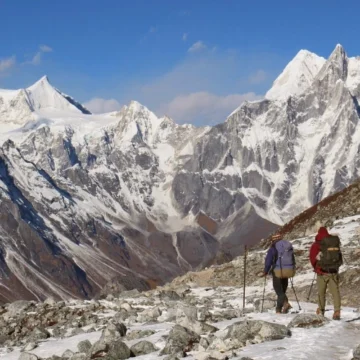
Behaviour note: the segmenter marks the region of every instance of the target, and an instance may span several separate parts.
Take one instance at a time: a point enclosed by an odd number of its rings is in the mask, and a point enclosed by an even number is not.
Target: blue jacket
[[[273,265],[275,264],[277,255],[277,249],[276,251],[275,246],[272,245],[269,249],[266,256],[265,261],[264,273],[268,274]]]

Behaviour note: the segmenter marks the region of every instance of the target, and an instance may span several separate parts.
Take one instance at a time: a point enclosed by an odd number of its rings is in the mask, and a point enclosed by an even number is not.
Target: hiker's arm
[[[317,260],[316,258],[319,252],[319,248],[318,248],[317,244],[314,243],[311,247],[310,250],[309,258],[312,266],[313,266],[314,270],[316,268],[316,264]]]
[[[273,264],[273,260],[275,255],[275,251],[274,247],[270,247],[267,253],[265,260],[264,274],[268,274]]]

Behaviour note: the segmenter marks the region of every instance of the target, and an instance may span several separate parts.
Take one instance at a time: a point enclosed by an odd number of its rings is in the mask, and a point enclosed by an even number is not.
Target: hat
[[[271,237],[271,241],[275,241],[281,239],[282,237],[283,236],[279,233],[275,233],[277,234],[273,234]]]

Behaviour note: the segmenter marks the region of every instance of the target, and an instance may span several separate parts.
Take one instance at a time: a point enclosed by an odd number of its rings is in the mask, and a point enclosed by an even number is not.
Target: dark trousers
[[[277,304],[276,309],[277,311],[281,311],[282,307],[283,307],[285,302],[288,302],[288,297],[287,299],[286,293],[288,286],[288,278],[277,278],[274,274],[273,276],[273,287],[277,295]]]

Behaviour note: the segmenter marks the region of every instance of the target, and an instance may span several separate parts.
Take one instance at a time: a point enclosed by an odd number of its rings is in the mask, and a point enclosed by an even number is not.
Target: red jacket
[[[320,251],[320,242],[326,237],[330,235],[325,227],[320,227],[320,228],[317,235],[316,236],[315,241],[312,245],[310,249],[310,256],[309,254],[310,261],[313,267],[315,272],[318,274],[323,274],[323,273],[320,268],[316,266],[317,260],[316,258]]]

